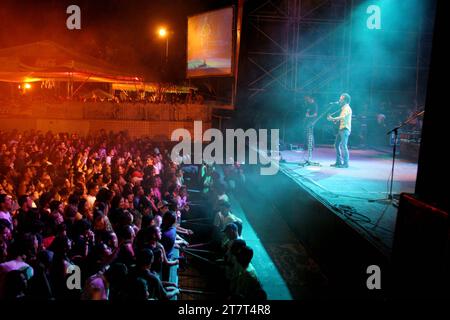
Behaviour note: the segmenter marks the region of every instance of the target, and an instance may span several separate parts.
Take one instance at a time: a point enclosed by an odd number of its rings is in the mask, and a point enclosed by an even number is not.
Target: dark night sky
[[[173,81],[185,79],[187,16],[205,11],[232,5],[233,0],[145,0],[38,0],[2,0],[0,11],[0,48],[45,40],[51,40],[73,50],[106,60],[126,70],[138,73],[150,81],[159,79],[165,50],[165,41],[157,37],[156,30],[160,25],[167,25],[173,32],[169,41],[169,79]],[[81,7],[81,30],[67,30],[66,25],[66,8],[73,3]]]

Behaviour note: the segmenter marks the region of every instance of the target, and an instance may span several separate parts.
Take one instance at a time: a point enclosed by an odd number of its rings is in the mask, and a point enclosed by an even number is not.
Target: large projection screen
[[[232,76],[232,37],[233,15],[233,8],[229,7],[222,9],[208,12],[194,16],[188,17],[187,65],[187,77],[222,76]]]

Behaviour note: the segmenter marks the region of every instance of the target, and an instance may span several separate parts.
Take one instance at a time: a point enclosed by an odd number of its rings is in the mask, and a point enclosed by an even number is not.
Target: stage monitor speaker
[[[441,298],[445,294],[448,298],[449,270],[449,217],[448,213],[425,203],[410,194],[401,194],[394,237],[392,256],[392,274],[391,283],[394,295],[399,298],[404,297]]]

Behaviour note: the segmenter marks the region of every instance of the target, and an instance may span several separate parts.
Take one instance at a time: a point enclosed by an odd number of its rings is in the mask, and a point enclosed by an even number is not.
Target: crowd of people
[[[197,93],[185,93],[181,92],[177,93],[157,93],[159,92],[152,93],[141,91],[126,92],[116,90],[115,95],[105,95],[93,93],[81,95],[75,95],[72,100],[84,102],[101,102],[124,103],[159,104],[203,104],[204,100],[203,96]]]
[[[169,153],[170,145],[156,145],[148,138],[131,139],[126,133],[107,133],[103,131],[84,137],[67,133],[38,132],[30,130],[26,132],[0,132],[0,299],[24,300],[35,299],[59,300],[74,299],[99,300],[146,300],[150,299],[165,300],[180,296],[179,284],[170,280],[170,271],[179,264],[178,249],[190,246],[188,240],[194,231],[181,227],[181,220],[191,213],[183,166],[171,160]],[[214,233],[222,245],[220,267],[227,281],[225,297],[240,299],[264,298],[264,293],[251,265],[253,251],[240,236],[242,229],[242,221],[232,214],[225,184],[211,165],[204,164],[198,168],[198,179],[205,201],[211,205],[210,210],[214,212]],[[226,171],[228,178],[240,173],[239,169]]]
[[[17,104],[28,104],[33,102],[62,103],[68,101],[88,102],[92,103],[101,102],[121,103],[162,104],[204,104],[204,97],[197,90],[189,89],[188,91],[180,89],[175,86],[165,86],[161,84],[157,85],[155,91],[145,91],[141,89],[137,89],[129,91],[125,90],[114,90],[111,92],[109,87],[88,85],[82,90],[74,92],[73,95],[68,94],[66,87],[52,88],[39,87],[39,84],[29,84],[33,89],[24,89],[24,85],[19,85],[15,93],[11,88],[0,85],[0,91],[1,95],[0,100],[5,106]]]

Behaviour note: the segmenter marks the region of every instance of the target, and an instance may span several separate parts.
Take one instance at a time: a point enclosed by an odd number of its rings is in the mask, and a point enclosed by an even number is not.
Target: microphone
[[[329,105],[336,105],[340,103],[339,101],[334,101],[336,102],[330,102]]]

